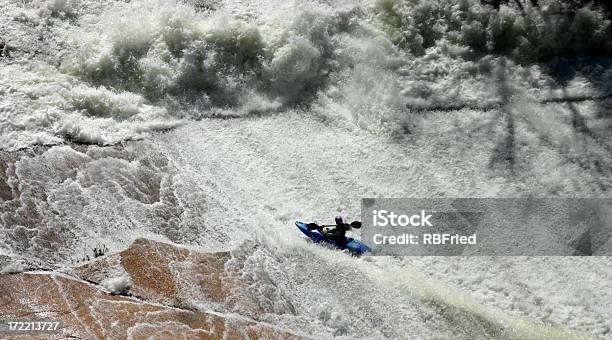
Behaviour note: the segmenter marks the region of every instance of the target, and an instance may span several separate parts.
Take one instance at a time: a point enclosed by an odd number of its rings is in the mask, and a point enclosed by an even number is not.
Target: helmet
[[[336,216],[335,219],[335,223],[338,224],[342,224],[343,222],[343,218],[340,216]]]

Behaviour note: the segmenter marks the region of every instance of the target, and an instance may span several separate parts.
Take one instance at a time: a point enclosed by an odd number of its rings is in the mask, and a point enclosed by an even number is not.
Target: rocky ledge
[[[31,272],[0,275],[0,320],[16,319],[41,320],[55,319],[63,321],[63,329],[60,333],[51,334],[51,338],[118,339],[180,338],[185,339],[258,339],[297,339],[301,337],[262,321],[260,317],[267,310],[255,298],[249,297],[248,288],[237,276],[241,265],[240,253],[234,252],[204,253],[173,245],[145,239],[137,239],[127,250],[97,258],[72,269],[68,273],[48,272]],[[14,338],[32,338],[32,333],[22,334],[0,334]],[[39,334],[40,338],[50,339],[50,334]]]

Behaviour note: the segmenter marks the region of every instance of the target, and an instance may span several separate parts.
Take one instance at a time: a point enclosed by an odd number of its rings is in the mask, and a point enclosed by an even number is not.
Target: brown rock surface
[[[87,281],[100,284],[104,279],[115,276],[120,272],[127,273],[132,280],[131,293],[141,299],[148,301],[181,308],[193,310],[205,304],[217,310],[236,312],[255,319],[265,312],[257,301],[244,292],[245,284],[239,279],[234,269],[226,269],[226,263],[235,257],[229,252],[206,253],[191,251],[185,248],[146,239],[138,239],[126,250],[90,262],[75,269],[78,276]]]
[[[299,337],[268,324],[234,314],[227,316],[223,314],[199,310],[192,301],[186,300],[198,296],[201,304],[212,303],[230,310],[234,308],[222,304],[236,300],[235,293],[240,288],[230,286],[237,283],[225,270],[225,264],[232,256],[231,252],[201,253],[163,243],[143,239],[139,239],[124,251],[98,259],[74,269],[85,281],[61,274],[43,272],[0,275],[0,319],[61,319],[64,323],[63,333],[53,335],[53,339],[73,336],[85,339],[121,339],[130,337],[134,339],[190,339],[249,338],[282,339]],[[96,284],[107,278],[112,277],[121,269],[132,278],[131,297],[108,294]],[[253,300],[245,303],[254,313],[258,311],[257,302]],[[198,292],[194,295],[185,293],[187,285]],[[41,335],[42,339],[50,335]]]

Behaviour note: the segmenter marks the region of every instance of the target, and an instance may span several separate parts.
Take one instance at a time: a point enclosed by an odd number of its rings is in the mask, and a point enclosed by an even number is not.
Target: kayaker
[[[342,245],[347,242],[346,237],[346,232],[351,229],[351,225],[343,222],[343,218],[340,216],[335,216],[335,225],[324,225],[320,226],[314,223],[307,224],[307,228],[310,230],[314,230],[317,229],[325,236],[331,240]]]

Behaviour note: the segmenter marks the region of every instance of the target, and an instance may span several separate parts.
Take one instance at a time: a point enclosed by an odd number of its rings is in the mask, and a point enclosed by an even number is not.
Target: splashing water
[[[231,0],[141,1],[100,3],[84,0],[1,1],[0,39],[7,40],[0,59],[0,266],[3,273],[41,268],[59,270],[101,243],[116,251],[140,236],[212,250],[238,249],[245,263],[238,271],[263,313],[262,320],[314,338],[535,338],[610,337],[612,310],[601,301],[612,301],[608,258],[356,258],[305,242],[292,227],[294,219],[326,221],[338,214],[358,219],[360,197],[499,196],[606,196],[611,184],[609,121],[612,91],[610,21],[603,11],[592,4],[574,10],[563,2],[549,1],[536,7],[501,6],[499,10],[472,0],[280,1]]]

